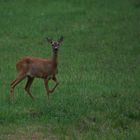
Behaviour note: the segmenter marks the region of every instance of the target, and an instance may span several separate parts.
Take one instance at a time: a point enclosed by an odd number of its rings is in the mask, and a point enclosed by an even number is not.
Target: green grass
[[[140,4],[139,0],[117,0],[119,1],[105,0],[100,1],[98,0],[59,0],[55,1],[47,0],[19,0],[0,0],[0,140],[17,140],[32,139],[41,140],[45,139],[50,140],[126,140],[138,140],[140,137],[140,74],[140,27],[140,19],[139,15],[140,11]],[[10,82],[16,78],[15,63],[21,58],[25,56],[33,56],[46,58],[51,57],[51,48],[45,40],[46,36],[56,39],[61,35],[64,35],[64,41],[60,49],[59,56],[59,69],[58,78],[60,82],[59,86],[51,96],[50,100],[48,101],[45,90],[43,80],[39,79],[35,80],[32,86],[32,93],[36,99],[33,102],[24,90],[25,80],[15,89],[15,101],[12,103],[8,101]]]

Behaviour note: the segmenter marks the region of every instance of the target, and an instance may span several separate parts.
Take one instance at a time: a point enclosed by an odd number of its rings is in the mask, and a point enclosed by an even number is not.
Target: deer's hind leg
[[[16,81],[17,80],[13,80],[10,85],[13,85]]]
[[[33,82],[34,78],[33,77],[29,77],[28,75],[27,79],[28,77],[27,82],[25,86],[25,89],[26,91],[33,100],[34,98],[31,93],[30,90],[30,88]]]
[[[13,81],[11,82],[10,89],[10,96],[11,98],[14,94],[14,88],[27,76],[23,73],[20,73],[17,78]]]

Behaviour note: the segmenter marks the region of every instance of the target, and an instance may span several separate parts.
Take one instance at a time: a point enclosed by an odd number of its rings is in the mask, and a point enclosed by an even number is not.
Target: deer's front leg
[[[49,100],[49,94],[50,92],[48,84],[49,80],[48,78],[43,80],[45,81],[44,82],[47,93],[48,98]]]
[[[55,74],[52,78],[52,80],[56,83],[52,90],[50,90],[51,93],[54,92],[55,88],[57,87],[59,83],[56,77],[55,78]]]

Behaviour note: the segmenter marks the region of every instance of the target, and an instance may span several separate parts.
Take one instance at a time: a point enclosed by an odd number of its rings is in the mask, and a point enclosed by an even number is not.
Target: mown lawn
[[[55,1],[49,0],[0,0],[0,140],[60,140],[139,140],[140,136],[140,37],[140,0],[119,0],[115,1],[109,0],[68,0],[59,0]],[[59,56],[59,69],[58,78],[61,84],[51,96],[49,101],[47,98],[43,80],[39,79],[35,80],[32,86],[32,93],[35,97],[35,101],[31,100],[24,90],[26,79],[15,89],[15,100],[12,102],[9,101],[10,82],[16,78],[16,72],[15,65],[18,60],[25,56],[31,56],[47,58],[51,56],[51,47],[47,42],[45,38],[50,37],[57,39],[60,35],[64,35],[64,41],[60,49]],[[53,82],[49,84],[52,86]]]

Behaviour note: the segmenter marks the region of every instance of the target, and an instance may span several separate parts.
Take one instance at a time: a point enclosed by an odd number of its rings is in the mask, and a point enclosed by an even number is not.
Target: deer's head
[[[57,52],[61,43],[63,42],[63,36],[61,36],[57,41],[53,41],[51,38],[47,38],[47,40],[51,45],[54,52]]]

